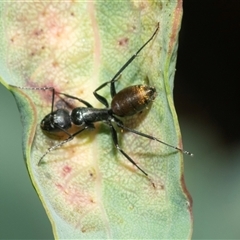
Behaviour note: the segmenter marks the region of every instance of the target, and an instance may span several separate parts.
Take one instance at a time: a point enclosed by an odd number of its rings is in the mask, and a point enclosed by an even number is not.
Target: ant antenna
[[[42,91],[49,90],[54,90],[54,88],[52,87],[25,87],[17,86],[9,84],[9,86],[21,89],[32,90],[44,90]]]
[[[53,112],[54,100],[56,91],[55,91],[54,87],[23,87],[11,85],[9,86],[14,87],[21,89],[32,90],[40,90],[44,91],[48,90],[52,91],[52,99],[51,112]]]

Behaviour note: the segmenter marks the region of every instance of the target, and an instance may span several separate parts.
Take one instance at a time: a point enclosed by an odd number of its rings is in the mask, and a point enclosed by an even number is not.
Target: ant
[[[42,130],[51,133],[63,132],[67,134],[68,138],[61,142],[49,148],[39,160],[38,165],[42,164],[42,159],[50,152],[59,147],[72,140],[75,136],[88,129],[94,129],[94,123],[99,122],[103,122],[109,126],[111,133],[113,142],[118,151],[123,155],[148,178],[148,175],[123,149],[119,146],[117,133],[113,124],[121,128],[143,137],[154,140],[177,150],[188,155],[193,156],[193,154],[187,151],[164,142],[154,137],[127,127],[123,123],[118,117],[123,117],[132,116],[144,110],[156,97],[156,89],[153,87],[145,85],[137,85],[126,87],[116,94],[115,83],[120,77],[123,71],[136,57],[142,50],[154,37],[156,35],[159,28],[159,24],[152,35],[140,48],[119,70],[110,81],[105,82],[98,87],[93,93],[97,100],[105,106],[105,108],[95,108],[88,102],[80,98],[75,97],[65,93],[58,92],[52,87],[31,88],[31,89],[50,90],[52,91],[52,99],[51,112],[45,116],[40,125]],[[63,108],[60,108],[53,112],[55,94],[62,95],[68,98],[76,100],[85,105],[85,107],[75,107],[71,112]],[[110,92],[112,99],[110,106],[107,99],[97,93],[104,87],[110,83]],[[67,131],[73,126],[81,128],[72,134]]]

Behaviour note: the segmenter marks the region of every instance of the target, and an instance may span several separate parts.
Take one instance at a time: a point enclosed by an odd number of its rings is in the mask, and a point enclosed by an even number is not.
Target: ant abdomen
[[[137,113],[142,111],[146,108],[148,104],[154,100],[156,96],[156,89],[153,87],[148,86],[144,85],[135,85],[123,89],[114,96],[111,103],[111,107],[112,113],[120,117],[131,116]]]

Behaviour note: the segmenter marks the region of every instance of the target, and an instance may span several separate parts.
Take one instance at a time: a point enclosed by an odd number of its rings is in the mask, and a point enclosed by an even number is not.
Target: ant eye
[[[45,125],[45,120],[43,119],[40,124],[41,129],[43,129]]]
[[[49,114],[45,116],[43,120],[42,120],[40,125],[41,129],[45,131],[50,132],[54,131],[54,124],[53,126],[52,122],[51,118],[52,120],[52,116],[53,115]]]

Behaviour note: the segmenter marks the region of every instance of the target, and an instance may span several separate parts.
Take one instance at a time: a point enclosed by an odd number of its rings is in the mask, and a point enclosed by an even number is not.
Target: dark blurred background
[[[236,0],[222,0],[206,1],[184,0],[184,14],[180,36],[175,87],[175,101],[179,114],[190,115],[193,117],[201,112],[201,116],[208,117],[221,132],[225,144],[230,145],[238,142],[240,138],[240,128],[237,127],[240,121],[240,115],[236,106],[240,103],[240,97],[238,83],[240,75],[239,71],[240,63],[239,59],[240,49],[240,1]]]
[[[185,178],[187,187],[193,198],[194,229],[193,234],[193,239],[240,239],[240,152],[240,130],[239,126],[240,120],[239,108],[240,98],[238,82],[240,78],[239,68],[240,64],[239,58],[240,50],[240,0],[210,0],[206,1],[192,0],[183,0],[184,13],[180,35],[176,75],[175,79],[174,96],[175,102],[183,137],[184,148],[195,153],[195,158],[185,157]]]
[[[187,187],[193,198],[194,229],[193,234],[193,239],[240,239],[240,160],[240,136],[238,106],[240,102],[240,94],[238,94],[239,67],[240,41],[240,0],[210,0],[206,1],[194,0],[184,0],[184,12],[182,26],[179,41],[179,49],[174,94],[175,103],[183,136],[184,147],[195,154],[194,158],[185,157],[185,178]],[[0,189],[1,193],[0,206],[0,239],[42,239],[53,238],[49,222],[38,198],[32,187],[23,162],[21,144],[21,126],[19,114],[13,96],[0,84],[0,147],[1,151],[0,156],[1,165],[0,174]]]

